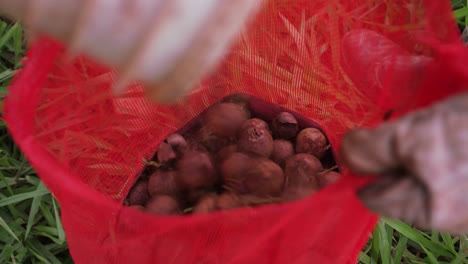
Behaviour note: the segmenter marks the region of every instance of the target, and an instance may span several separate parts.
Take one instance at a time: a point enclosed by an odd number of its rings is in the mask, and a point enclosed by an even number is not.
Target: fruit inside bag
[[[378,125],[392,110],[403,112],[456,91],[462,78],[456,70],[457,61],[454,57],[440,56],[448,45],[456,45],[458,40],[448,4],[441,1],[396,0],[392,1],[265,0],[265,6],[215,72],[204,80],[193,92],[176,105],[156,105],[147,100],[141,87],[136,84],[122,97],[111,97],[110,88],[114,81],[114,73],[83,56],[70,61],[61,45],[47,38],[38,39],[30,49],[24,68],[11,86],[5,110],[5,118],[15,139],[43,180],[60,202],[62,220],[75,263],[355,263],[357,255],[367,240],[377,217],[365,209],[356,197],[355,191],[369,180],[351,175],[342,167],[343,177],[337,182],[322,189],[311,196],[295,201],[240,208],[204,214],[166,216],[149,214],[123,205],[124,199],[163,141],[223,98],[236,94],[245,94],[254,98],[250,106],[255,112],[264,114],[277,107],[303,118],[300,122],[317,125],[326,135],[334,153],[339,149],[342,136],[351,128]],[[362,57],[362,49],[376,49],[360,41],[345,45],[345,36],[366,29],[395,43],[397,52],[386,53],[386,67],[377,67],[379,60],[368,61],[379,56]],[[399,56],[428,56],[431,62],[422,66],[427,71],[410,91],[395,86],[392,80],[399,84],[412,80],[414,68],[398,69]],[[436,95],[407,99],[426,90],[437,91]],[[439,84],[452,84],[453,89],[437,90]],[[379,69],[379,78],[370,78],[375,71]]]

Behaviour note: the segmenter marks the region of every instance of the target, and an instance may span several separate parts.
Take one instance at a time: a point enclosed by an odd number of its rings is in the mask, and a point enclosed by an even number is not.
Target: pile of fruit
[[[177,133],[171,135],[162,142],[153,160],[148,165],[125,199],[124,204],[149,213],[164,215],[171,215],[189,213],[203,213],[278,202],[291,201],[308,197],[325,186],[334,182],[340,177],[327,138],[320,129],[298,123],[297,116],[287,112],[278,112],[272,120],[262,120],[249,106],[249,101],[244,98],[234,96],[212,106]]]

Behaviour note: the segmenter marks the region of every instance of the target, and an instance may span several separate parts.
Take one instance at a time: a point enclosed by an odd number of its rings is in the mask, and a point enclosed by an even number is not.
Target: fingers
[[[400,165],[395,153],[395,125],[391,123],[382,126],[374,130],[367,130],[361,129],[352,131],[345,136],[342,143],[340,154],[342,162],[354,173],[367,175],[368,174],[381,174],[396,170],[400,167]]]
[[[430,197],[424,185],[413,177],[402,176],[396,177],[381,177],[376,183],[369,185],[358,191],[358,195],[362,202],[372,211],[385,217],[401,220],[411,224],[415,224],[419,227],[428,228],[431,222],[430,207]]]

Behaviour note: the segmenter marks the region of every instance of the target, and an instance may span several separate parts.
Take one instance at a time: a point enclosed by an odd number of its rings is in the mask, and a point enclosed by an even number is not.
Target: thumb
[[[396,123],[387,123],[373,130],[360,129],[352,131],[346,134],[342,142],[340,153],[340,158],[344,165],[350,169],[353,173],[366,175],[371,174],[385,174],[397,170],[401,166],[395,152],[395,141]]]

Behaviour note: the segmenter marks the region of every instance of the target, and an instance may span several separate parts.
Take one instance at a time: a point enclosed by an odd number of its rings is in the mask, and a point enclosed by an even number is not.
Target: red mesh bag
[[[325,188],[309,198],[294,202],[233,210],[204,215],[170,216],[154,216],[123,206],[122,201],[144,167],[143,160],[151,158],[160,142],[216,102],[231,94],[244,93],[290,110],[320,125],[327,134],[336,153],[340,145],[340,140],[346,131],[356,127],[377,125],[390,116],[395,117],[461,90],[468,79],[468,54],[460,42],[448,1],[400,0],[268,0],[259,15],[255,18],[217,70],[209,76],[180,104],[168,106],[153,104],[145,98],[141,87],[136,85],[120,98],[112,97],[110,91],[114,78],[113,72],[89,59],[81,57],[68,61],[63,46],[47,38],[38,39],[30,48],[24,67],[11,86],[4,117],[13,136],[48,187],[60,202],[63,223],[72,256],[77,263],[355,263],[357,255],[367,240],[377,218],[363,207],[354,192],[368,180],[344,172],[344,177],[337,183]]]

